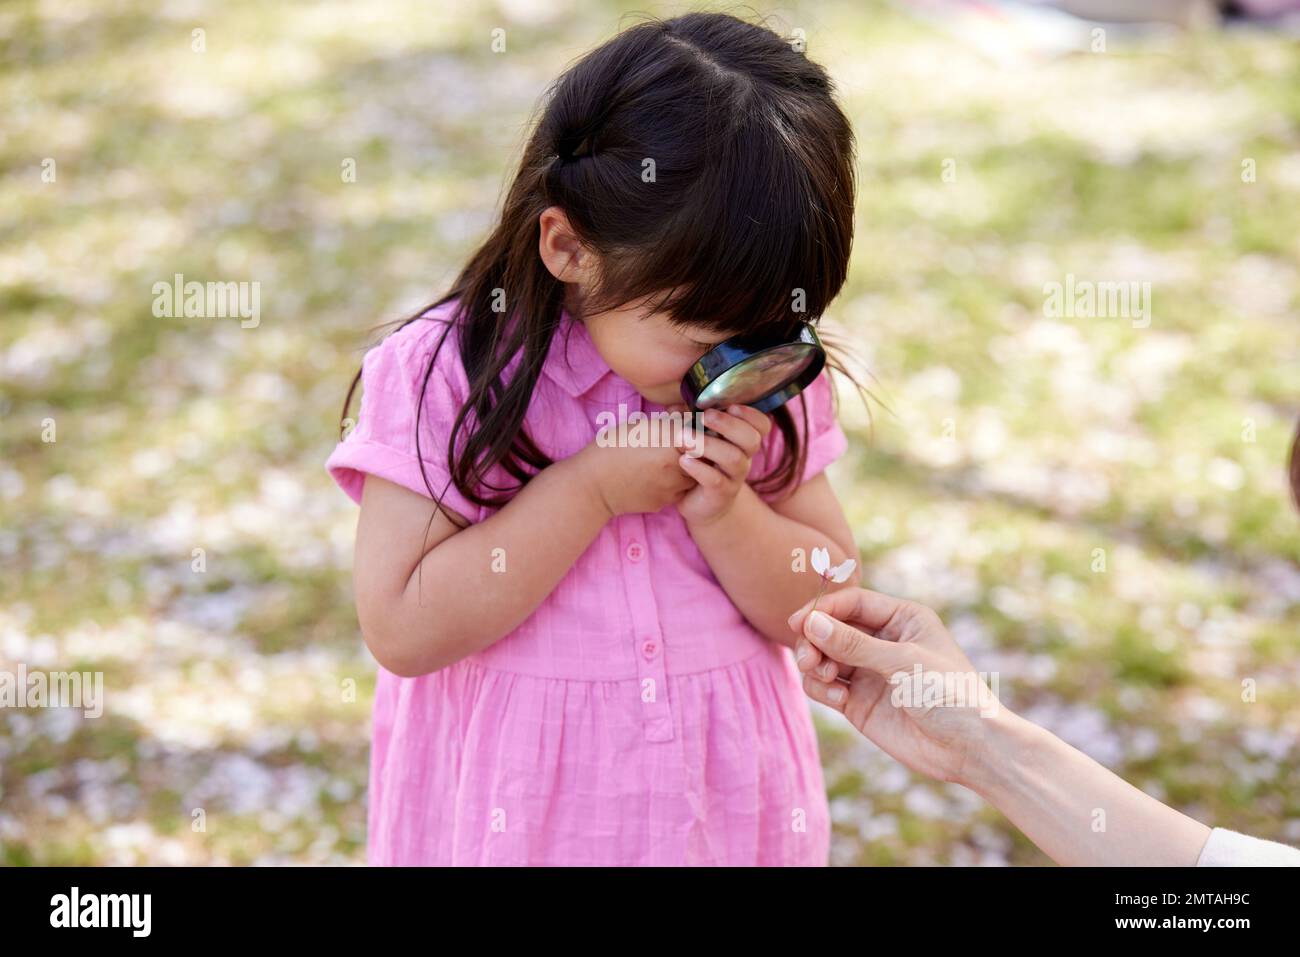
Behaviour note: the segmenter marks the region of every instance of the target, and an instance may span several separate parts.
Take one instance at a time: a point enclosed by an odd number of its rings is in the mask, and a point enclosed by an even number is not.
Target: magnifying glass
[[[826,353],[813,326],[803,322],[797,331],[786,337],[746,335],[735,336],[715,346],[689,369],[681,382],[681,395],[692,412],[735,404],[751,406],[766,414],[791,399],[814,381],[825,366]]]

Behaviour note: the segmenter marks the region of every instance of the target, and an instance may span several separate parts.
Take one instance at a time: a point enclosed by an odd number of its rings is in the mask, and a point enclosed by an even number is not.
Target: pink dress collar
[[[625,396],[636,394],[636,390],[629,383],[610,368],[597,349],[584,323],[576,319],[566,310],[562,309],[560,325],[556,328],[542,372],[574,398],[584,395],[605,379],[610,395]]]

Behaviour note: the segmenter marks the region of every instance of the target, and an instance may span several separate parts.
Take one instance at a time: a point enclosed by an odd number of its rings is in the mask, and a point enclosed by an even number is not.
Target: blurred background
[[[830,313],[875,377],[874,425],[852,392],[840,404],[852,448],[830,473],[856,530],[868,585],[934,605],[981,670],[998,672],[1002,699],[1161,799],[1206,822],[1300,844],[1300,523],[1287,500],[1284,462],[1300,404],[1300,51],[1290,3],[1074,2],[1071,15],[1044,4],[818,1],[777,7],[538,0],[439,3],[14,1],[0,11],[0,669],[102,671],[106,710],[0,707],[0,862],[8,864],[363,863],[372,662],[357,631],[349,578],[356,509],[325,475],[345,391],[373,329],[439,294],[489,225],[540,94],[565,65],[642,11],[663,17],[703,7],[762,17],[830,70],[859,139],[860,197],[851,280]],[[971,792],[918,779],[818,708],[838,864],[1037,864],[1047,860]],[[153,286],[185,280],[259,283],[260,321],[158,317]],[[1116,281],[1144,291],[1145,317],[1052,310],[1048,289]]]

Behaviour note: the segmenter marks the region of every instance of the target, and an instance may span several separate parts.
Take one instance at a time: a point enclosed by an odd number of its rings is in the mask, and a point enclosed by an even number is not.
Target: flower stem
[[[827,582],[827,578],[824,576],[820,576],[820,581],[819,590],[815,598],[814,603],[809,613],[810,615],[817,610],[817,604],[824,593]]]

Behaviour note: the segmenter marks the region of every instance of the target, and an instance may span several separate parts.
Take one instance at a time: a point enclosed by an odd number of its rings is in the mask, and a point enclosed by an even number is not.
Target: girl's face
[[[586,318],[586,325],[594,345],[612,370],[629,383],[647,400],[665,406],[682,403],[680,382],[691,366],[712,348],[730,335],[687,326],[674,326],[664,313],[647,312],[645,305],[630,304]]]
[[[645,399],[666,406],[681,402],[680,383],[689,368],[711,348],[730,336],[696,328],[673,326],[666,314],[650,310],[651,296],[606,312],[585,316],[585,322],[593,343],[610,368],[636,388]],[[546,267],[556,279],[572,285],[567,294],[580,300],[582,286],[593,281],[598,272],[596,259],[577,239],[564,212],[553,205],[539,215],[539,254]],[[568,311],[577,315],[570,301]]]

